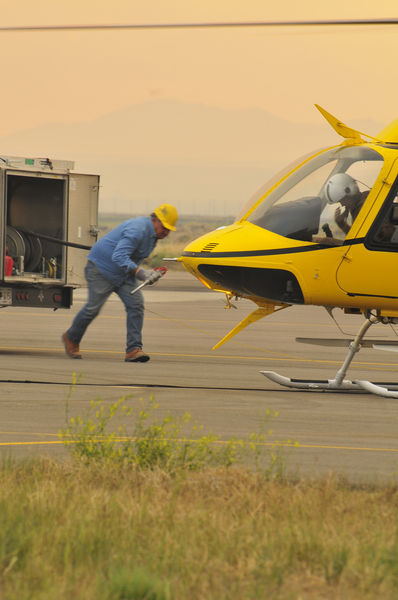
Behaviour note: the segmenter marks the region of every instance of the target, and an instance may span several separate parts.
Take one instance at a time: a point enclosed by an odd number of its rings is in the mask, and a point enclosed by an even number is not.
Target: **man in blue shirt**
[[[125,307],[127,315],[127,336],[125,362],[146,362],[151,358],[142,349],[142,333],[144,314],[144,304],[141,289],[131,296],[131,291],[148,278],[149,272],[140,267],[143,260],[153,251],[158,239],[164,239],[171,231],[175,231],[178,218],[177,209],[171,204],[162,204],[154,210],[150,217],[138,217],[127,220],[108,233],[93,246],[88,255],[88,261],[84,271],[88,286],[88,300],[84,307],[78,312],[71,326],[62,336],[66,353],[70,358],[81,359],[79,344],[88,326],[99,313],[110,294],[114,292],[119,296]]]

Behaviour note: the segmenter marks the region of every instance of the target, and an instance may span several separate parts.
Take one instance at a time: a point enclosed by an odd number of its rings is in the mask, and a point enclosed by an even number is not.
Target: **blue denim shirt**
[[[156,244],[157,240],[151,217],[138,217],[127,220],[109,232],[94,244],[88,255],[88,259],[94,263],[103,276],[117,286],[122,285],[143,260],[151,253]]]

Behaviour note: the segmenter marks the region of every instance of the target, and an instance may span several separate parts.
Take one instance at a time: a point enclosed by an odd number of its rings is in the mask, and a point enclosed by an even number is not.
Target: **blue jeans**
[[[74,319],[71,326],[67,332],[69,339],[75,343],[79,343],[84,335],[87,328],[93,320],[99,313],[106,301],[113,291],[116,293],[122,301],[125,307],[127,318],[127,331],[126,354],[136,348],[142,348],[142,332],[144,316],[144,303],[142,291],[140,290],[133,295],[130,294],[131,290],[137,285],[134,278],[129,282],[118,287],[103,277],[94,264],[88,260],[85,270],[85,275],[88,285],[88,299],[86,304],[78,313]]]

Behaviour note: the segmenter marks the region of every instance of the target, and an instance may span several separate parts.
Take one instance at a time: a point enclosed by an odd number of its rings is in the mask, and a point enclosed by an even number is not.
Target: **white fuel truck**
[[[73,289],[85,283],[83,271],[86,261],[87,251],[97,239],[98,229],[98,211],[99,175],[74,173],[74,163],[69,161],[7,156],[0,155],[0,307],[16,306],[52,308],[69,308],[72,303]]]

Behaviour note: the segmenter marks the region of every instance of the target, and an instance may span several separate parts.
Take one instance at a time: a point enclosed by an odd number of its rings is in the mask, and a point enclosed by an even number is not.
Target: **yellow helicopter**
[[[243,208],[233,224],[213,231],[191,242],[178,259],[188,271],[209,288],[225,293],[228,306],[233,297],[250,299],[258,306],[216,345],[216,349],[247,326],[261,318],[293,305],[323,305],[331,315],[333,308],[340,308],[350,314],[362,313],[365,319],[355,339],[325,340],[299,338],[296,340],[349,347],[345,360],[333,379],[311,381],[288,378],[271,371],[260,371],[277,384],[295,388],[338,390],[361,390],[385,396],[398,397],[398,385],[382,384],[345,379],[346,372],[355,354],[362,347],[398,350],[398,340],[363,340],[370,326],[376,323],[398,323],[398,118],[374,137],[350,128],[319,106],[315,105],[333,128],[345,139],[341,144],[321,150],[298,160],[260,189]]]

